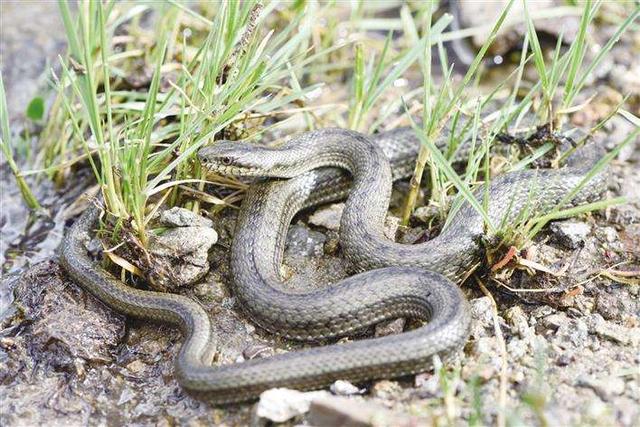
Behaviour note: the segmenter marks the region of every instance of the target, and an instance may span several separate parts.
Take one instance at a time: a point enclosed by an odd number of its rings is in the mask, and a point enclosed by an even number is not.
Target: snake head
[[[222,140],[216,141],[214,145],[204,147],[199,150],[197,155],[202,167],[211,172],[219,173],[224,175],[241,176],[260,176],[264,175],[263,170],[264,166],[258,157],[261,150],[254,145],[243,142]]]
[[[234,141],[222,140],[216,142],[212,145],[201,148],[197,154],[202,167],[208,171],[226,175],[252,177],[289,178],[296,176],[306,171],[304,167],[300,169],[298,165],[303,164],[296,155],[291,155],[291,150],[288,146],[285,150],[278,149],[241,141]]]

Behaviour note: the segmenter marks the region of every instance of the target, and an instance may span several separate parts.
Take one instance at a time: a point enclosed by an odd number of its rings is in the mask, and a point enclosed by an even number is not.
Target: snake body
[[[210,328],[208,316],[198,304],[186,297],[131,289],[92,262],[83,244],[97,220],[97,209],[90,209],[75,223],[62,244],[61,262],[73,279],[114,309],[125,314],[180,325],[186,337],[176,361],[175,375],[184,388],[217,404],[249,400],[268,388],[283,386],[308,389],[324,386],[339,378],[357,381],[410,374],[429,369],[434,354],[447,359],[465,344],[470,326],[469,308],[460,290],[451,282],[482,257],[478,237],[484,234],[483,218],[470,206],[464,203],[440,237],[423,244],[410,246],[393,243],[382,237],[382,226],[388,206],[392,178],[406,176],[419,145],[411,130],[405,129],[370,137],[342,129],[325,129],[302,134],[278,149],[260,148],[249,144],[224,142],[202,149],[199,154],[203,167],[227,173],[284,178],[259,183],[251,187],[243,202],[231,254],[234,293],[249,316],[266,329],[283,336],[306,340],[336,337],[358,332],[386,318],[407,317],[429,320],[424,326],[400,334],[315,348],[218,367],[209,366]],[[294,215],[301,209],[344,197],[349,187],[349,175],[335,168],[347,170],[354,180],[341,222],[341,244],[346,257],[354,264],[355,269],[365,271],[326,288],[301,295],[283,291],[279,272],[287,228]],[[493,180],[489,190],[489,218],[495,223],[513,221],[522,211],[542,212],[559,202],[583,179],[596,157],[591,150],[578,150],[563,169],[514,172]],[[599,175],[572,198],[573,205],[599,196],[603,180]],[[398,166],[394,175],[387,159]]]

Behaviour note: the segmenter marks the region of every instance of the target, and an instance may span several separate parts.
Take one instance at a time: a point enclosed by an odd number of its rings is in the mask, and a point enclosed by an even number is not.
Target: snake
[[[402,128],[369,136],[341,128],[327,128],[299,134],[279,147],[260,146],[249,142],[223,141],[201,148],[197,155],[204,170],[230,175],[264,177],[252,185],[243,200],[231,249],[232,291],[245,313],[261,327],[282,337],[310,341],[339,338],[364,332],[383,320],[404,317],[425,321],[418,327],[398,334],[331,344],[232,364],[211,366],[212,333],[209,317],[199,303],[182,295],[130,288],[90,258],[85,245],[100,216],[98,208],[87,209],[66,234],[61,247],[61,265],[78,284],[114,310],[126,315],[178,325],[186,337],[175,360],[174,376],[188,393],[217,405],[253,400],[269,388],[319,389],[339,379],[356,382],[404,376],[431,369],[435,355],[446,361],[456,357],[468,339],[471,321],[469,305],[456,283],[482,256],[482,241],[488,220],[495,226],[512,224],[524,214],[544,213],[562,201],[575,206],[601,197],[605,180],[600,172],[583,185],[600,154],[590,145],[574,151],[562,168],[519,170],[491,179],[485,217],[467,201],[461,204],[439,236],[425,243],[410,245],[395,243],[382,235],[393,181],[410,175],[421,143],[412,128]],[[308,292],[292,292],[283,288],[280,272],[288,225],[300,210],[341,199],[347,196],[340,226],[340,246],[356,274],[330,286]],[[443,136],[435,144],[444,147],[449,140]],[[479,200],[485,193],[479,189],[474,194]]]

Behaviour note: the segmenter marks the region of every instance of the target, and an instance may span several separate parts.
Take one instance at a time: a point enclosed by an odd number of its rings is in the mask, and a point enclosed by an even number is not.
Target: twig
[[[548,293],[563,292],[564,289],[557,287],[541,289],[533,288],[522,288],[520,289],[511,287],[502,282],[494,277],[490,279],[502,287],[513,293]]]

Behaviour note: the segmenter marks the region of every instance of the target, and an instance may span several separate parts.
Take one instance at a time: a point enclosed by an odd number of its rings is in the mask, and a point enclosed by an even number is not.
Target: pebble
[[[372,396],[380,398],[385,400],[389,400],[393,399],[402,393],[402,388],[398,382],[386,380],[376,382],[371,389]]]
[[[587,343],[589,335],[587,324],[582,319],[567,319],[569,320],[560,325],[556,333],[557,338],[556,343],[565,349],[570,347],[583,348]]]
[[[309,224],[323,227],[329,230],[338,231],[340,227],[340,223],[345,204],[343,203],[337,203],[316,210],[308,219]]]
[[[424,373],[422,374],[416,375],[415,382],[415,386],[419,388],[420,398],[437,398],[442,397],[443,394],[438,375],[432,374],[428,374]]]
[[[490,27],[485,26],[487,22],[495,22],[498,18],[507,1],[496,1],[482,2],[474,0],[456,0],[459,9],[460,25],[464,28],[476,27],[480,29],[484,27],[483,31],[477,31],[471,38],[472,44],[476,47],[483,46],[490,34]],[[570,43],[576,38],[579,28],[579,16],[562,16],[535,20],[535,27],[538,31],[552,36],[556,39],[562,35],[564,44]],[[526,32],[526,25],[522,23],[515,23],[501,30],[491,45],[488,54],[498,56],[506,54],[520,42]],[[534,3],[536,11],[555,7],[557,3],[552,0],[539,0]],[[521,3],[515,2],[511,8],[507,18],[524,15],[524,9]],[[470,61],[472,57],[465,60]]]
[[[117,403],[117,407],[124,404],[130,401],[135,397],[135,393],[131,390],[131,388],[127,386],[123,389],[121,394]]]
[[[530,337],[533,333],[532,329],[528,323],[527,318],[521,306],[513,306],[508,309],[505,314],[505,317],[508,323],[512,328],[515,333],[522,338],[526,338]]]
[[[609,119],[606,125],[608,129],[607,136],[607,140],[614,144],[618,144],[626,138],[630,133],[634,131],[635,127],[633,124],[621,116],[615,115]],[[618,154],[618,160],[622,162],[630,160],[636,149],[637,141],[632,141],[624,147]]]
[[[604,227],[599,230],[601,234],[605,241],[609,243],[613,243],[619,241],[619,237],[617,231],[612,227]]]
[[[346,396],[358,394],[363,394],[367,389],[361,389],[357,387],[351,383],[347,381],[341,380],[337,380],[330,386],[330,390],[333,394],[337,395]]]
[[[556,365],[562,367],[570,365],[571,363],[575,361],[575,357],[572,353],[566,352],[560,355],[556,360]]]
[[[597,293],[595,308],[598,313],[602,315],[604,319],[611,320],[616,319],[620,317],[620,308],[618,303],[618,299],[607,292],[602,290],[600,290],[598,294]]]
[[[591,226],[587,223],[575,221],[564,221],[562,222],[558,222],[551,224],[550,228],[559,243],[570,249],[577,249],[583,245],[585,239],[591,231]]]
[[[266,391],[261,394],[256,409],[256,415],[261,418],[280,423],[304,414],[309,411],[311,403],[314,399],[331,395],[325,391],[302,392],[295,390],[283,388],[275,388]]]
[[[564,312],[556,312],[558,313],[551,314],[547,316],[542,319],[542,324],[547,328],[556,330],[560,328],[562,325],[566,324],[569,320]]]
[[[539,306],[534,308],[531,312],[531,317],[534,319],[538,319],[553,314],[555,310],[551,307],[547,305],[541,305]]]
[[[296,257],[317,257],[323,254],[323,246],[326,240],[326,236],[322,233],[310,230],[309,228],[301,224],[296,224],[291,226],[287,234],[287,243],[286,252],[287,256]]]
[[[187,227],[196,226],[209,228],[213,227],[213,221],[202,216],[196,214],[190,210],[178,207],[174,207],[163,211],[159,214],[159,222],[163,225],[173,227]]]
[[[599,420],[603,418],[603,416],[607,413],[608,409],[606,404],[602,400],[595,398],[586,405],[585,412],[587,419],[595,420]]]

